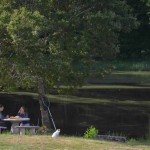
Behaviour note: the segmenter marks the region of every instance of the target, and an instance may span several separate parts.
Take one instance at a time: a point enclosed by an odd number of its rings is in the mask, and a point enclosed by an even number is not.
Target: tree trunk
[[[44,110],[42,102],[43,97],[45,96],[44,83],[42,78],[39,78],[38,81],[38,86],[39,100],[40,107],[41,115],[42,126],[46,126],[49,130],[50,128],[50,122],[48,112],[47,110]]]

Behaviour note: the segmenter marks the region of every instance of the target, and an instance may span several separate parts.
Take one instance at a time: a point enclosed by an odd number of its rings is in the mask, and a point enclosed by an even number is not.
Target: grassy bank
[[[150,87],[150,71],[115,71],[110,74],[103,77],[105,78],[90,78],[88,82],[92,84],[101,85],[106,85],[108,86],[109,84],[109,88],[113,87],[111,85],[117,86],[115,87],[118,88],[120,87],[117,85],[122,85],[121,89],[122,88],[129,88],[146,87]],[[104,87],[105,89],[105,86]]]
[[[124,70],[135,71],[150,71],[150,62],[148,61],[137,61],[139,62],[135,61],[116,61],[115,63],[115,61],[111,63],[115,66],[116,70],[121,70],[126,71]]]
[[[48,94],[47,96],[50,100],[52,102],[57,102],[55,103],[64,102],[73,103],[94,104],[108,104],[123,105],[125,106],[126,105],[143,106],[150,106],[150,101],[143,101],[145,100],[139,101],[129,99],[124,101],[122,101],[111,99],[107,98],[109,99],[95,98],[87,98],[75,96],[67,95],[50,95]],[[26,96],[30,96],[37,100],[38,99],[38,95],[37,93],[23,92],[11,92],[13,93],[8,93],[10,94],[19,95],[17,96],[21,95],[20,96],[24,95]],[[0,94],[5,94],[3,93],[2,93]]]
[[[93,140],[81,138],[73,137],[63,137],[61,136],[57,139],[52,139],[51,136],[41,135],[31,136],[25,135],[27,136],[11,135],[1,135],[0,142],[0,149],[7,150],[26,150],[30,149],[35,150],[128,150],[149,150],[149,144],[145,142],[130,142],[124,143],[110,142],[98,140]]]

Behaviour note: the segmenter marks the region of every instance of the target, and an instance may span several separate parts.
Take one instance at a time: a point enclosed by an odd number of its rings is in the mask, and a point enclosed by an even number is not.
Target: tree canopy
[[[129,33],[124,34],[126,33],[121,34],[120,40],[121,42],[120,50],[121,49],[119,54],[118,59],[128,60],[141,61],[149,60],[150,56],[150,26],[149,22],[150,18],[149,19],[150,5],[150,1],[148,0],[127,0],[127,2],[133,9],[133,14],[136,16],[139,23],[139,24],[138,28]]]
[[[38,79],[42,78],[48,87],[52,87],[59,84],[68,85],[72,87],[81,85],[89,75],[97,73],[102,74],[107,66],[95,67],[99,70],[95,69],[94,64],[97,63],[95,58],[98,58],[99,61],[110,60],[114,58],[119,50],[119,46],[118,37],[120,32],[129,32],[132,28],[136,27],[136,19],[132,14],[132,9],[122,0],[68,0],[64,1],[60,0],[1,0],[0,3],[0,84],[2,89],[9,88],[13,85],[17,87],[36,87]]]

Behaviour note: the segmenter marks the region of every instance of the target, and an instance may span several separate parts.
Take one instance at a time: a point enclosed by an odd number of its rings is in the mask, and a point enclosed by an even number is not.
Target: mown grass
[[[94,82],[97,84],[91,84],[83,85],[82,87],[76,88],[79,89],[115,89],[138,89],[150,88],[150,86],[148,86],[146,85],[150,85],[150,71],[115,71],[108,75],[107,75],[103,78],[96,79],[92,78],[92,80],[97,80]],[[60,88],[65,89],[69,88],[66,86],[60,86]],[[31,93],[30,92],[26,92],[26,95],[31,95]],[[37,96],[37,94],[36,93],[32,93],[32,96]],[[124,84],[127,83],[136,83],[135,85],[131,84]],[[20,94],[23,94],[25,92],[20,92]],[[96,83],[97,81],[101,83]],[[17,92],[16,94],[18,95],[19,93]],[[116,83],[121,83],[119,84],[115,84]],[[13,92],[14,94],[16,93],[14,92]],[[114,84],[112,84],[113,82]],[[144,86],[145,84],[146,86]]]
[[[107,75],[102,78],[91,78],[89,79],[89,83],[94,84],[100,85],[99,84],[107,85],[108,86],[106,87],[111,89],[113,87],[112,85],[116,86],[116,88],[135,88],[139,87],[137,88],[146,87],[150,87],[150,71],[115,71],[111,73],[112,74]],[[121,85],[120,87],[117,85]],[[105,89],[105,86],[104,87]]]
[[[56,139],[52,139],[50,135],[39,135],[31,136],[27,135],[23,136],[17,135],[6,135],[2,134],[0,137],[0,149],[5,150],[30,150],[28,149],[35,150],[149,150],[149,143],[143,142],[142,143],[134,141],[134,142],[119,143],[117,142],[111,142],[99,140],[86,139],[77,137],[68,137],[60,136],[60,137]]]
[[[115,70],[126,71],[124,70],[131,71],[150,71],[150,62],[148,61],[115,61],[111,62],[111,66],[112,65],[117,69]]]
[[[116,74],[121,75],[119,74],[126,75],[139,75],[146,76],[150,76],[150,71],[116,71],[112,74]]]
[[[53,95],[49,94],[47,95],[50,100],[56,102],[61,102],[78,103],[87,103],[100,104],[104,104],[129,105],[144,105],[148,106],[150,105],[148,101],[142,101],[144,100],[139,101],[133,100],[129,98],[124,101],[114,101],[115,98],[109,98],[109,96],[108,94],[108,98],[87,98],[75,96],[68,95]],[[118,71],[114,72],[110,75],[106,76],[104,80],[109,83],[114,82],[120,81],[124,83],[131,81],[133,81],[138,84],[140,82],[146,84],[150,84],[150,71]],[[138,85],[119,85],[107,84],[103,83],[105,84],[98,84],[94,85],[94,84],[85,85],[78,89],[88,89],[90,93],[90,89],[104,89],[109,90],[107,89],[113,90],[114,89],[118,90],[125,89],[130,90],[135,89],[142,90],[146,89],[150,89],[150,86]],[[38,99],[38,95],[37,93],[27,92],[10,92],[12,93],[7,93],[9,94],[22,95],[31,96],[35,99]],[[62,88],[68,88],[63,86],[62,86]]]
[[[81,88],[78,89],[150,89],[150,87],[149,87],[144,86],[146,87],[142,86],[138,85],[140,86],[126,85],[88,85],[84,86]]]
[[[47,96],[51,102],[55,102],[57,103],[62,102],[73,103],[90,104],[112,104],[126,106],[126,105],[135,106],[150,106],[150,101],[145,101],[143,100],[141,101],[137,100],[139,101],[127,99],[123,101],[111,99],[94,98],[87,98],[75,96],[67,95],[52,95],[48,94]],[[30,96],[38,100],[38,95],[37,93],[23,92],[13,92],[10,94],[19,95],[23,95]]]
[[[146,107],[144,108],[150,107],[150,101],[144,100],[143,99],[139,100],[134,99],[134,100],[130,98],[126,98],[125,100],[116,99],[115,97],[113,98],[114,97],[109,97],[109,94],[107,99],[106,97],[104,98],[94,98],[84,97],[68,95],[55,95],[47,94],[48,99],[49,97],[50,102],[59,103],[72,103],[89,104],[106,105],[114,105],[120,107],[127,107],[128,109],[128,106],[133,107],[143,107],[141,108]],[[22,96],[23,95],[27,96],[31,96],[33,99],[38,100],[38,95],[37,93],[23,92],[14,92],[10,94],[18,95]]]

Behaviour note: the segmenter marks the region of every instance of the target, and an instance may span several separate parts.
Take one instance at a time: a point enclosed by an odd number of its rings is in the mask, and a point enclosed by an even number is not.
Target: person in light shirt
[[[19,116],[21,118],[28,118],[28,113],[26,108],[24,107],[26,106],[21,106],[17,114],[17,116]],[[30,125],[29,121],[22,121],[20,124],[20,126],[30,126]]]

